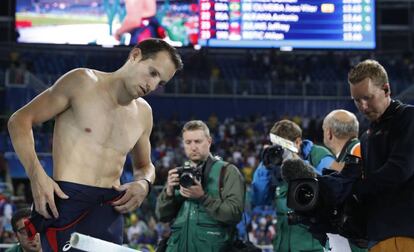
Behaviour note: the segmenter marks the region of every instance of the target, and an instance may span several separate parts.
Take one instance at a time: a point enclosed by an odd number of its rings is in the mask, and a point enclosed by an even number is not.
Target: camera
[[[284,150],[282,146],[277,144],[275,144],[265,149],[264,149],[262,153],[262,160],[265,167],[269,167],[281,165],[282,161],[283,163],[283,158]]]
[[[310,211],[314,209],[317,205],[319,197],[319,186],[317,178],[305,178],[303,179],[298,179],[289,181],[289,191],[287,199],[287,205],[288,207],[297,211]]]
[[[322,233],[335,233],[351,239],[365,239],[366,235],[366,228],[364,211],[361,206],[352,195],[352,187],[354,182],[361,177],[362,172],[362,163],[360,158],[352,155],[347,155],[344,160],[345,164],[344,169],[339,173],[336,172],[329,175],[319,176],[315,178],[302,176],[305,174],[305,165],[301,164],[297,161],[288,162],[289,167],[282,167],[282,172],[293,172],[296,174],[289,174],[288,187],[287,206],[293,210],[288,216],[289,224],[297,224],[301,223],[309,226],[311,233],[318,235]]]
[[[201,180],[202,176],[202,171],[203,163],[200,164],[196,166],[192,166],[190,161],[186,161],[183,166],[179,167],[176,168],[179,176],[179,182],[180,186],[187,188],[192,187],[190,186],[195,185],[195,179],[200,180]]]

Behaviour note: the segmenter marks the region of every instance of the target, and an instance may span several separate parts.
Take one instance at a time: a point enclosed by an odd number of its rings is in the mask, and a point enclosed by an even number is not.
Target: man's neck
[[[105,88],[112,101],[117,105],[125,106],[130,104],[133,99],[131,97],[125,89],[124,83],[121,79],[114,77],[116,76],[112,76],[108,78],[107,77],[105,84]]]
[[[336,139],[335,143],[333,145],[332,150],[335,156],[338,157],[340,154],[342,150],[345,146],[348,140]]]

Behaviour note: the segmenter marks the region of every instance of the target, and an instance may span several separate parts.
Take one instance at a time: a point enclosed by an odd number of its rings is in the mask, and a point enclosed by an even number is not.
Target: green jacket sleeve
[[[183,197],[174,195],[175,196],[168,196],[166,192],[166,188],[165,186],[157,199],[156,206],[156,215],[160,221],[165,222],[169,222],[176,217],[181,206],[184,200],[184,198]]]
[[[200,203],[205,207],[207,213],[217,220],[227,224],[233,225],[238,223],[241,219],[244,208],[245,190],[245,182],[243,177],[237,168],[233,165],[230,165],[225,168],[226,170],[223,177],[223,186],[221,194],[221,198],[214,198],[210,196],[206,195],[200,199]]]

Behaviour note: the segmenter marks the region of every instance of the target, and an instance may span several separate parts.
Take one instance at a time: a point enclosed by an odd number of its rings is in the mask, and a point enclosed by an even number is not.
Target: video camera
[[[179,184],[183,187],[188,188],[195,184],[195,179],[200,180],[201,180],[202,176],[203,169],[202,168],[204,164],[205,163],[202,163],[196,166],[192,166],[190,161],[186,161],[183,166],[177,167],[177,172],[179,176]]]
[[[298,150],[293,142],[278,136],[272,133],[269,134],[270,138],[270,142],[271,141],[273,145],[264,149],[262,153],[262,160],[265,167],[269,168],[273,166],[279,166],[282,164],[283,160],[290,158],[292,153],[298,153]]]
[[[347,155],[344,160],[345,164],[343,171],[340,173],[336,172],[325,176],[319,176],[308,168],[314,169],[309,165],[299,159],[287,160],[283,163],[281,171],[283,177],[288,183],[288,187],[287,206],[295,211],[288,213],[288,218],[289,224],[295,224],[302,223],[309,226],[309,230],[318,239],[317,235],[328,233],[334,233],[339,234],[350,239],[359,239],[357,245],[361,247],[365,247],[366,243],[365,239],[366,235],[366,219],[359,203],[352,195],[352,187],[354,182],[361,177],[362,167],[362,163],[360,158],[352,155]]]

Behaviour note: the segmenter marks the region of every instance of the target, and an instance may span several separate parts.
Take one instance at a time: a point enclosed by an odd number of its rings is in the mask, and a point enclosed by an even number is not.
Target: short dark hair
[[[302,138],[302,130],[299,125],[298,125],[294,122],[286,119],[278,121],[274,124],[270,131],[270,133],[272,133],[278,136],[286,139],[291,141],[295,141],[298,138]]]
[[[362,81],[367,78],[370,78],[375,86],[380,87],[389,82],[387,73],[385,69],[378,61],[368,59],[359,63],[350,70],[348,74],[348,80],[349,84],[354,85]]]
[[[17,232],[17,222],[21,220],[21,219],[28,218],[31,216],[31,210],[28,208],[24,208],[17,210],[13,215],[11,221],[12,227],[14,232]]]
[[[189,131],[202,130],[205,134],[206,137],[211,137],[210,134],[209,128],[208,127],[203,121],[199,120],[192,120],[185,123],[182,130],[182,134],[183,136],[184,132]]]
[[[142,59],[140,60],[145,60],[149,58],[154,58],[158,52],[165,51],[169,53],[171,59],[175,66],[176,70],[182,70],[183,68],[183,63],[181,57],[176,49],[165,41],[161,39],[151,38],[152,39],[147,39],[140,42],[139,44],[135,45],[131,52],[133,51],[137,48],[141,50]]]

